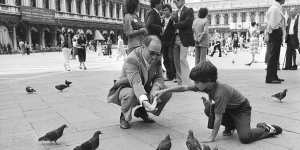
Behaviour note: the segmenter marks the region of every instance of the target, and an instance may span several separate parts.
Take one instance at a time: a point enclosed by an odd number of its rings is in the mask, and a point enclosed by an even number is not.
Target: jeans
[[[205,61],[206,60],[206,56],[208,48],[206,47],[196,46],[195,49],[195,66],[201,62]]]
[[[70,63],[71,49],[69,48],[63,47],[62,50],[64,57],[64,64],[65,68],[70,68]]]

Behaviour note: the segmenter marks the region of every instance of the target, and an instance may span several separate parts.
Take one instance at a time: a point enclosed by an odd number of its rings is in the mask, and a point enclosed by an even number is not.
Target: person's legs
[[[84,53],[83,55],[83,50],[85,49],[80,48],[77,49],[78,51],[77,50],[78,54],[78,59],[80,64],[79,68],[82,69],[83,57]]]
[[[294,50],[292,50],[289,42],[288,40],[287,46],[285,58],[285,65],[284,69],[290,69],[292,66],[292,51]]]
[[[195,46],[195,66],[200,63],[200,56],[201,50],[200,46]]]
[[[282,31],[279,29],[275,30],[273,30],[273,31],[270,35],[271,48],[270,57],[268,62],[267,69],[266,82],[272,82],[270,81],[278,80],[277,71],[277,67],[279,60],[279,56],[282,40]]]
[[[171,80],[170,75],[170,62],[168,56],[169,50],[167,45],[163,45],[162,51],[163,59],[163,64],[166,70],[166,75],[169,80]]]
[[[173,47],[171,44],[168,48],[168,51],[169,65],[170,68],[169,69],[170,79],[175,79],[176,77],[176,71],[174,63],[174,58],[173,54],[174,56]]]
[[[173,55],[175,57],[173,57],[175,69],[176,71],[176,76],[178,84],[182,84],[181,72],[180,57],[180,46],[178,44],[178,40],[180,40],[178,36],[176,39],[176,41],[174,46]]]
[[[297,67],[296,60],[296,50],[295,49],[291,51],[292,59],[292,67],[295,67],[293,68]]]
[[[216,44],[213,48],[213,52],[209,55],[212,56],[213,56],[216,51],[217,47],[217,46]]]
[[[68,70],[69,64],[69,57],[68,59],[69,55],[68,52],[69,54],[68,48],[64,47],[63,49],[62,47],[62,50],[64,58],[64,66],[65,70]]]
[[[205,47],[200,47],[200,63],[206,61],[207,49],[209,48]]]
[[[86,60],[86,50],[87,49],[83,48],[83,63],[82,61],[84,70],[88,69],[87,68],[85,64]]]
[[[120,90],[119,97],[120,102],[121,106],[121,116],[124,116],[120,118],[120,124],[122,129],[122,124],[124,128],[125,128],[129,126],[128,120],[129,122],[132,118],[132,112],[133,108],[139,104],[139,103],[134,93],[132,88],[124,88]]]
[[[180,61],[181,71],[181,75],[182,83],[185,85],[191,85],[192,83],[190,79],[189,78],[190,69],[189,66],[187,59],[188,49],[188,47],[184,47],[181,42],[180,44]]]

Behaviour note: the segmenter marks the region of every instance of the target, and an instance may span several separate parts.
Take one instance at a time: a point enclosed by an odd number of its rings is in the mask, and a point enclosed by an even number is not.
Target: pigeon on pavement
[[[271,96],[275,98],[281,102],[282,102],[282,99],[286,97],[287,89],[285,89],[281,92],[277,93]]]
[[[36,90],[29,86],[27,86],[26,89],[25,89],[28,94],[32,94],[32,93],[36,92]]]
[[[38,139],[38,141],[48,141],[53,142],[53,141],[57,144],[56,142],[63,134],[64,129],[68,126],[65,124],[56,129],[47,133],[43,136]]]
[[[65,85],[67,85],[68,87],[73,83],[71,81],[65,80]]]
[[[68,86],[64,84],[59,84],[61,85],[56,85],[55,88],[61,92],[66,88],[68,87]]]
[[[171,148],[171,140],[170,135],[168,135],[165,137],[166,138],[162,140],[158,146],[156,150],[170,150]]]
[[[96,131],[93,136],[92,138],[91,138],[87,141],[83,143],[79,146],[76,147],[72,150],[96,150],[98,148],[99,144],[99,135],[104,133],[100,132],[102,131]]]
[[[189,150],[201,150],[201,146],[199,142],[194,136],[194,134],[192,130],[189,130],[188,133],[187,142],[186,140],[186,145],[188,149]]]

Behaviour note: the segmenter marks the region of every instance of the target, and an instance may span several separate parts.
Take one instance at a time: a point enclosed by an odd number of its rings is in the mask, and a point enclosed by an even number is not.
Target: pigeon
[[[59,84],[61,85],[56,85],[55,88],[61,92],[66,88],[68,87],[68,86],[64,84]]]
[[[98,148],[99,144],[99,135],[104,133],[100,132],[102,131],[96,131],[93,136],[92,138],[91,138],[87,141],[83,143],[79,146],[76,147],[72,150],[96,150]]]
[[[211,149],[208,145],[204,144],[203,145],[203,150],[211,150]]]
[[[68,87],[73,83],[71,81],[65,80],[65,85],[67,85]]]
[[[36,92],[36,90],[29,86],[26,87],[26,92],[29,94],[31,94],[35,92]]]
[[[162,140],[158,146],[156,150],[170,150],[171,148],[171,140],[170,135],[168,135],[165,137],[166,138]]]
[[[189,150],[202,150],[201,147],[200,143],[199,142],[194,136],[194,134],[192,130],[189,130],[188,133],[187,142],[186,140],[186,145],[188,149]]]
[[[281,102],[282,102],[282,99],[286,97],[287,89],[285,89],[281,92],[277,93],[271,96],[275,98]]]
[[[53,142],[53,141],[57,144],[56,142],[63,134],[64,129],[68,126],[65,124],[56,129],[47,133],[43,136],[38,139],[38,141],[48,141]]]

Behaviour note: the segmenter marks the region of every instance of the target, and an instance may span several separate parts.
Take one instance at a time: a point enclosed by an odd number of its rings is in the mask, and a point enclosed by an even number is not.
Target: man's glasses
[[[160,57],[161,55],[161,53],[152,51],[150,51],[150,55],[152,56],[156,56]]]

